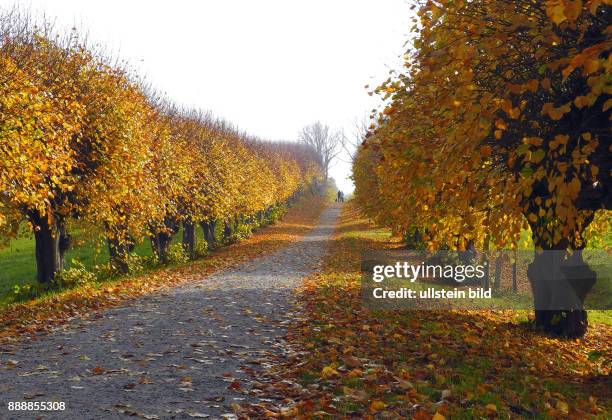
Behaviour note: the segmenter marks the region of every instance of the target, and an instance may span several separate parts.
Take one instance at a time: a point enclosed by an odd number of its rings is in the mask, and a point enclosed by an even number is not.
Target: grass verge
[[[28,302],[10,304],[0,308],[0,342],[14,341],[25,335],[44,331],[66,322],[74,317],[85,316],[98,309],[118,305],[122,302],[145,294],[162,290],[184,282],[198,280],[216,271],[234,266],[240,263],[274,251],[297,240],[316,225],[319,217],[327,202],[326,198],[307,196],[291,208],[282,220],[273,225],[260,229],[249,238],[229,246],[214,251],[208,256],[202,259],[177,266],[153,269],[137,276],[116,278],[106,281],[91,283],[71,289],[54,292]]]
[[[254,384],[263,394],[283,398],[282,402],[235,407],[239,415],[247,417],[356,418],[470,419],[475,418],[610,418],[609,382],[612,328],[604,324],[594,324],[582,340],[553,339],[536,332],[526,320],[527,314],[508,311],[439,311],[371,312],[362,305],[360,293],[360,261],[362,251],[394,247],[399,244],[390,241],[388,232],[374,227],[361,217],[350,202],[344,208],[323,272],[309,277],[298,297],[302,315],[290,329],[288,337],[288,359],[263,373]]]

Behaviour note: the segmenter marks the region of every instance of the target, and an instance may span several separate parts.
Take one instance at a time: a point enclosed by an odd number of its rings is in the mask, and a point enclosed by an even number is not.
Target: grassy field
[[[8,304],[12,301],[11,295],[15,285],[36,284],[35,244],[32,234],[24,231],[15,239],[11,240],[8,246],[0,249],[0,306]],[[107,263],[109,259],[108,249],[105,240],[97,230],[87,231],[81,227],[71,230],[73,245],[66,253],[66,268],[70,267],[72,260],[80,261],[89,271],[94,271],[96,266]],[[143,239],[136,244],[134,253],[140,256],[147,257],[152,257],[152,249],[148,239]],[[182,229],[173,238],[173,242],[182,240]],[[196,233],[198,241],[204,239],[201,231],[197,228]]]

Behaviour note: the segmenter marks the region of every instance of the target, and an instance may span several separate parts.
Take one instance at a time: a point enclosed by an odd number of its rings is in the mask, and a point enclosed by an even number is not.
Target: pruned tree
[[[16,235],[20,225],[27,224],[35,237],[37,276],[40,283],[52,284],[58,271],[62,270],[64,254],[69,244],[68,220],[76,220],[104,228],[112,267],[119,272],[128,271],[130,254],[136,241],[149,237],[159,261],[166,262],[170,242],[182,224],[184,230],[183,245],[190,258],[196,255],[195,227],[200,224],[210,245],[214,245],[214,228],[217,221],[243,221],[286,201],[319,180],[322,172],[313,151],[300,144],[257,142],[228,123],[196,110],[179,109],[149,87],[125,65],[92,50],[74,30],[61,37],[46,23],[34,24],[28,14],[15,9],[7,12],[0,11],[0,233],[3,244]],[[331,152],[325,145],[321,150],[327,155]]]

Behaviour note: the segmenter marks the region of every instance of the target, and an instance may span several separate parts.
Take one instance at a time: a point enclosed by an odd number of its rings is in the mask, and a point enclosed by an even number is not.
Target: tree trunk
[[[493,285],[493,289],[497,291],[500,289],[501,283],[502,268],[504,255],[501,254],[503,253],[498,253],[495,260],[495,276]]]
[[[171,241],[172,236],[166,232],[155,232],[150,238],[152,247],[155,254],[158,258],[160,263],[164,264],[168,264],[168,258],[167,251]]]
[[[217,244],[216,227],[217,229],[217,219],[212,219],[209,223],[209,236],[210,240],[209,245],[213,247],[214,248]]]
[[[516,249],[515,248],[513,253],[512,272],[512,284],[513,292],[517,292],[518,291],[517,280],[517,264],[518,254]]]
[[[71,247],[72,243],[72,237],[67,231],[64,223],[59,223],[59,240],[60,262],[60,268],[63,269],[65,262],[65,254],[67,250]]]
[[[534,260],[528,267],[527,273],[531,286],[534,299],[535,323],[537,327],[548,333],[572,338],[581,337],[586,333],[588,326],[587,312],[583,309],[585,298],[596,282],[596,274],[583,259],[583,250],[586,245],[582,234],[592,219],[592,215],[590,220],[586,220],[579,231],[570,232],[562,239],[558,243],[550,244],[539,235],[538,225],[532,225],[533,239],[536,248]]]
[[[207,222],[201,222],[200,224],[203,234],[204,238],[208,245],[209,250],[212,250],[216,245],[215,231],[216,227],[216,221],[217,220],[213,219]]]
[[[35,229],[34,233],[35,239],[35,251],[37,267],[37,280],[41,283],[49,283],[53,280],[56,273],[62,268],[63,256],[60,238],[63,225],[59,216],[52,216],[50,221],[46,215],[42,217],[38,211],[34,211],[29,214],[29,218]]]
[[[125,241],[121,241],[115,237],[108,236],[107,239],[110,261],[111,264],[117,272],[123,274],[129,271],[128,263],[129,251],[130,247],[129,243]]]
[[[490,238],[487,234],[484,241],[483,248],[484,259],[483,264],[485,267],[485,274],[481,281],[481,286],[485,289],[490,289],[490,280],[489,253]]]
[[[128,273],[129,269],[128,262],[130,253],[135,249],[135,239],[128,233],[127,223],[124,225],[112,225],[105,221],[104,226],[107,233],[107,242],[109,253],[109,259],[112,267],[119,273],[123,274]]]
[[[164,264],[168,263],[167,251],[170,244],[173,236],[178,232],[178,224],[174,221],[167,218],[164,222],[164,229],[160,230],[155,229],[151,229],[153,233],[151,237],[151,242],[153,250],[159,259],[160,263]]]
[[[290,198],[290,204],[293,205],[298,202],[298,201],[302,194],[302,193],[301,189],[300,191],[296,191]]]
[[[324,179],[323,184],[320,188],[319,193],[321,196],[325,196],[326,191],[328,184],[329,170],[327,165],[324,171]]]
[[[224,239],[228,239],[231,235],[232,233],[232,229],[231,224],[229,220],[225,220],[224,225],[223,235]]]
[[[535,251],[534,261],[528,267],[528,275],[534,298],[535,322],[537,327],[548,333],[572,338],[584,336],[588,327],[587,313],[584,309],[584,300],[596,282],[596,273],[583,261],[582,250],[574,250],[570,256],[566,251],[564,246],[556,246],[555,249],[545,249],[545,251]]]
[[[190,259],[195,259],[196,237],[195,224],[190,221],[183,221],[183,236],[182,240],[183,246],[188,255]]]

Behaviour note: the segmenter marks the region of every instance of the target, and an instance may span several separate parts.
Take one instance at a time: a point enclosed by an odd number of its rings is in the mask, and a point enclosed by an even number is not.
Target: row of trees
[[[355,157],[354,168],[357,201],[369,216],[401,233],[411,233],[423,239],[430,248],[447,246],[453,249],[486,248],[490,242],[499,248],[516,246],[522,228],[530,228],[537,250],[574,250],[567,262],[559,262],[558,275],[567,277],[567,283],[582,302],[595,282],[595,274],[581,259],[590,232],[610,229],[612,146],[610,127],[612,103],[611,55],[612,39],[609,25],[612,11],[610,1],[553,0],[545,2],[514,0],[474,1],[416,1],[412,44],[405,56],[405,68],[375,90],[387,101]],[[580,337],[587,329],[587,313],[579,307],[569,310],[536,310],[536,324],[549,332]],[[537,309],[553,304],[563,282],[552,283],[546,253],[537,252],[528,272]],[[564,265],[574,266],[571,277]]]
[[[34,26],[28,17],[15,10],[0,15],[0,232],[4,238],[13,237],[24,222],[30,226],[35,235],[38,281],[50,282],[61,268],[68,243],[67,221],[74,219],[105,228],[112,264],[119,270],[127,270],[127,258],[136,238],[150,237],[158,258],[163,261],[172,236],[182,223],[186,249],[193,255],[195,244],[195,227],[201,225],[207,240],[212,240],[215,222],[256,215],[296,195],[322,174],[313,150],[298,144],[259,141],[202,112],[177,107],[153,91],[124,66],[109,59],[87,47],[74,31],[64,36],[57,36],[47,24]]]

